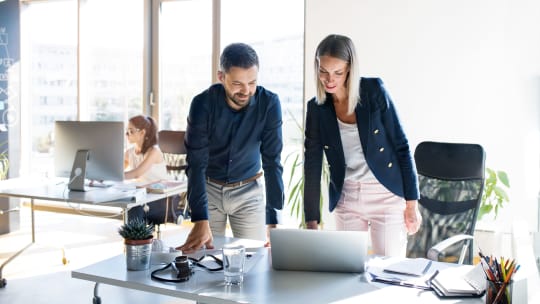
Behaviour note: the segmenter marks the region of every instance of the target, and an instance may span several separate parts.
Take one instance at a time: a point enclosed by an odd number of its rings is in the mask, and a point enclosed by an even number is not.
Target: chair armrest
[[[440,253],[449,247],[461,241],[466,240],[474,240],[473,236],[465,234],[459,234],[444,240],[433,246],[429,249],[427,254],[427,258],[431,260],[438,261],[438,256],[439,258]],[[465,252],[469,244],[466,244],[462,250],[459,259],[459,264],[462,264],[463,262]]]

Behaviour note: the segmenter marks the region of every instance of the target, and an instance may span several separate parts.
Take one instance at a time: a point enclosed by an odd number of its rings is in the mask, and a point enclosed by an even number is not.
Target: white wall
[[[358,0],[306,0],[306,81],[305,92],[306,100],[314,96],[313,55],[318,42],[329,33],[347,34],[356,44],[363,76],[377,76],[383,78],[400,114],[413,150],[420,141],[430,140],[480,143],[486,150],[488,167],[507,171],[511,182],[510,196],[512,208],[505,209],[501,221],[507,222],[514,217],[527,220],[530,230],[536,229],[540,173],[540,1],[532,0]]]

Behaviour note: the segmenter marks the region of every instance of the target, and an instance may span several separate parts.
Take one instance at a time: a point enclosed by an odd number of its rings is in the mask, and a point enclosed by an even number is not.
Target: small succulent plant
[[[130,240],[144,240],[152,238],[154,230],[154,225],[147,224],[144,220],[137,218],[134,219],[130,220],[129,219],[128,223],[124,224],[118,229],[118,233],[125,239]]]

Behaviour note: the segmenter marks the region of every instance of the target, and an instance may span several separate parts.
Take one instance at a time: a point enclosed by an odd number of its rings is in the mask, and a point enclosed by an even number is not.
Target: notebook
[[[462,267],[448,268],[443,270],[431,281],[431,285],[436,294],[441,297],[479,297],[484,294],[486,287],[486,279],[481,264],[475,265],[477,266],[465,267],[469,265],[460,266]]]
[[[293,229],[271,229],[270,234],[272,267],[276,270],[311,271],[330,272],[364,272],[364,265],[367,253],[367,232],[363,231],[335,231],[315,230]]]
[[[423,258],[405,258],[400,260],[385,267],[383,271],[390,273],[401,274],[413,276],[421,276],[427,273],[433,261]]]

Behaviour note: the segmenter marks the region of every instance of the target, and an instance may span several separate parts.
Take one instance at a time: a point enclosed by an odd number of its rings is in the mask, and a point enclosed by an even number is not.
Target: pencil
[[[496,281],[497,280],[494,275],[488,264],[482,260],[481,261],[482,268],[487,277],[492,281]]]
[[[513,273],[514,268],[513,264],[512,266],[508,272],[509,274],[503,282],[503,283],[498,291],[493,303],[497,303],[505,292],[507,286],[509,281],[510,281]],[[509,296],[508,294],[507,296]]]

